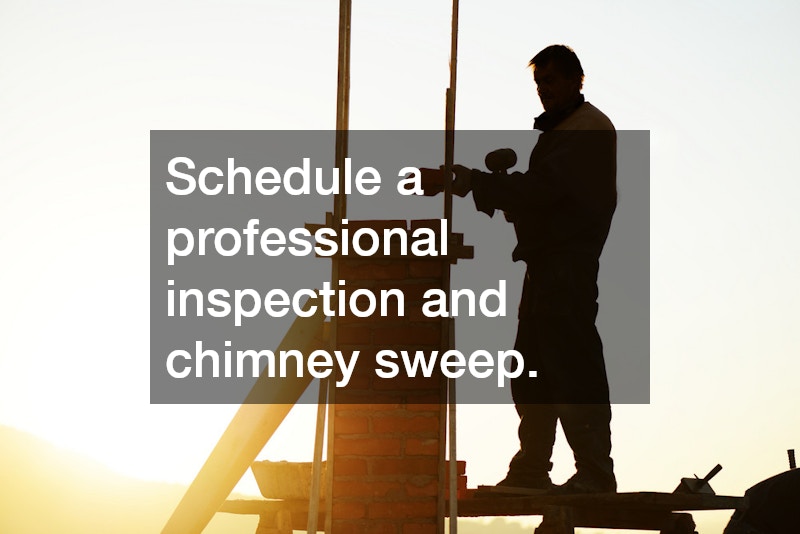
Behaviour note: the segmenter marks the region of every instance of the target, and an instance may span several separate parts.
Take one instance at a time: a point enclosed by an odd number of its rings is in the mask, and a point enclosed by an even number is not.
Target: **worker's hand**
[[[443,191],[444,187],[445,178],[443,166],[437,169],[431,168],[419,168],[421,181],[421,187],[425,196],[434,196]]]
[[[455,178],[452,184],[452,193],[460,197],[465,197],[472,189],[471,179],[472,169],[459,165],[454,165],[452,167]]]

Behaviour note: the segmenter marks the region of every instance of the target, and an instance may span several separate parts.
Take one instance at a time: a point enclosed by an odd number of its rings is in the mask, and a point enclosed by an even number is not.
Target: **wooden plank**
[[[263,374],[257,381],[243,404],[239,409],[162,530],[162,534],[199,534],[204,529],[251,464],[313,379],[305,372],[303,377],[288,377],[279,381],[270,380],[270,387],[263,387],[268,381]],[[316,344],[321,344],[324,314],[321,306],[317,306],[316,314],[309,317],[298,317],[293,323],[277,350],[297,349],[305,352]],[[310,299],[305,304],[305,309],[314,302]],[[283,404],[274,404],[278,398]],[[257,401],[261,404],[249,404]]]
[[[510,515],[550,515],[550,525],[566,518],[573,527],[642,530],[666,530],[676,523],[692,523],[691,516],[686,513],[676,513],[665,510],[651,509],[610,508],[604,506],[586,507],[576,507],[552,505],[540,505],[535,510],[528,508],[523,513]],[[219,511],[228,513],[259,515],[270,523],[282,510],[291,515],[294,529],[302,530],[306,528],[308,505],[307,501],[289,500],[284,501],[272,500],[227,500]],[[461,499],[459,503],[460,516],[464,516],[464,504],[471,505],[476,499]],[[319,513],[318,518],[319,525],[325,521],[324,513]],[[558,512],[559,509],[567,510],[563,513]]]
[[[514,496],[526,496],[543,495],[548,493],[549,489],[533,489],[520,487],[504,486],[478,486],[474,496],[479,498],[483,497]]]
[[[737,508],[744,503],[744,497],[643,492],[637,493],[614,493],[554,496],[555,495],[476,497],[473,489],[470,497],[459,501],[459,517],[534,515],[542,515],[546,506],[568,506],[576,508],[588,508],[609,507],[632,510],[667,511],[720,510]]]
[[[542,515],[556,507],[572,508],[573,522],[578,527],[644,529],[659,529],[682,515],[673,512],[704,510],[726,510],[744,505],[745,497],[661,493],[647,492],[574,495],[559,496],[499,497],[476,498],[473,490],[468,490],[473,496],[458,501],[458,517],[521,516]],[[281,501],[248,500],[244,501],[226,501],[221,511],[230,513],[247,514],[273,513],[282,506],[288,506],[290,510],[301,515],[307,513],[308,503],[304,501]]]

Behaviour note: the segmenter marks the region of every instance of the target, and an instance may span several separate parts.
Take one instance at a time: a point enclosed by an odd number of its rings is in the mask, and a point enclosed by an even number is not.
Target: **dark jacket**
[[[523,260],[528,264],[528,277],[521,309],[560,314],[578,312],[592,317],[596,314],[597,282],[600,255],[606,240],[616,205],[616,132],[610,120],[590,103],[582,103],[574,111],[552,128],[542,133],[530,156],[528,172],[523,173],[493,174],[472,170],[473,198],[477,209],[492,216],[496,209],[503,210],[514,224],[517,240],[512,256],[514,261]]]
[[[583,104],[551,130],[542,133],[530,156],[528,171],[501,175],[472,170],[473,197],[477,209],[492,216],[495,209],[505,211],[514,224],[518,243],[513,253],[514,261],[523,260],[531,264],[538,256],[564,252],[578,252],[597,259],[602,251],[616,205],[616,133],[612,123],[603,113],[587,102]]]

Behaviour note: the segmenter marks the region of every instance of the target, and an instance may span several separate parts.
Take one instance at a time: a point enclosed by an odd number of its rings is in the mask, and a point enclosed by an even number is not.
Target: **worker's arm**
[[[572,195],[590,205],[604,197],[604,189],[614,188],[616,146],[614,132],[584,131],[550,133],[549,139],[541,140],[545,145],[537,146],[536,163],[525,173],[517,172],[509,174],[489,173],[454,165],[456,176],[453,192],[464,195],[471,190],[477,209],[492,216],[495,209],[503,210],[513,218],[532,209],[547,207],[557,203],[567,196]]]

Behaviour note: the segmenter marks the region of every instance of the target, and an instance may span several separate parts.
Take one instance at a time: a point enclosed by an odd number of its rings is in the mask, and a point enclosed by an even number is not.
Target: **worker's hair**
[[[584,73],[580,62],[576,54],[569,46],[563,45],[551,45],[542,50],[531,59],[528,66],[535,69],[537,65],[541,67],[552,64],[565,76],[573,78],[579,79],[582,88],[584,77]]]

